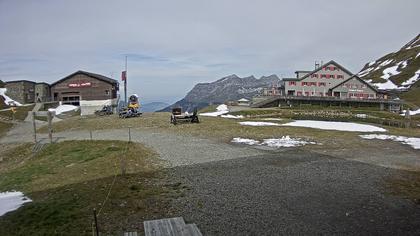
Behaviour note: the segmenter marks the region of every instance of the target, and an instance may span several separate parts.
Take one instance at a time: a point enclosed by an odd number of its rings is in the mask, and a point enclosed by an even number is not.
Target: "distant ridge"
[[[257,79],[253,76],[244,77],[242,78],[234,74],[232,74],[210,83],[202,83],[196,84],[192,90],[182,99],[171,105],[159,111],[170,111],[172,107],[182,107],[186,111],[191,111],[196,107],[200,109],[211,104],[218,104],[226,102],[224,101],[237,100],[243,98],[251,99],[252,97],[261,92],[264,88],[280,82],[281,81],[277,75],[263,76],[259,79]]]

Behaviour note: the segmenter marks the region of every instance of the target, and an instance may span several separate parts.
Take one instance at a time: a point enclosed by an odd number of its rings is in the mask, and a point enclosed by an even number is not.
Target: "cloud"
[[[230,74],[263,76],[275,73],[279,75],[292,76],[296,69],[311,69],[315,60],[335,60],[355,73],[367,62],[397,49],[418,34],[417,17],[420,1],[361,0],[347,1],[319,0],[315,1],[269,0],[258,1],[238,0],[225,1],[221,0],[203,1],[190,0],[168,1],[159,0],[153,1],[132,0],[120,1],[93,0],[88,2],[80,0],[68,1],[45,0],[42,5],[37,1],[6,1],[0,1],[0,78],[4,80],[25,79],[52,82],[81,69],[119,78],[125,63],[125,55],[128,55],[129,93],[139,93],[142,99],[150,101],[164,98],[170,100],[181,98],[198,82],[213,81]]]

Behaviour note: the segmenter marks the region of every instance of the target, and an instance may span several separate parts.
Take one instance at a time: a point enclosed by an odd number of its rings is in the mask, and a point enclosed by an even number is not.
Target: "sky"
[[[0,79],[6,81],[23,79],[51,83],[79,70],[84,70],[120,80],[127,55],[128,61],[128,93],[138,93],[143,102],[161,101],[171,103],[184,97],[196,83],[213,81],[232,74],[242,77],[253,75],[258,78],[264,75],[276,74],[280,77],[292,77],[295,70],[313,70],[315,61],[334,60],[356,74],[368,62],[400,48],[419,33],[418,16],[420,0],[289,0],[261,0],[257,1],[239,0],[145,0],[119,1],[96,0],[82,1],[46,0],[38,1],[0,0]]]

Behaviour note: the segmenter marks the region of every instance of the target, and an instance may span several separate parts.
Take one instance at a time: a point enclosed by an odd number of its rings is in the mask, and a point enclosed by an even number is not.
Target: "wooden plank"
[[[202,236],[202,234],[198,228],[196,224],[189,224],[185,226],[186,233],[183,235],[196,236]]]
[[[177,217],[175,218],[162,219],[158,220],[144,221],[144,225],[145,235],[148,236],[172,236],[183,235],[181,234],[186,226],[186,225],[182,217]]]

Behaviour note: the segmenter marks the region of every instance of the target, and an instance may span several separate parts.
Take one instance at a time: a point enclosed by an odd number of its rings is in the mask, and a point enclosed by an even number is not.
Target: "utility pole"
[[[127,102],[127,77],[128,79],[127,72],[127,54],[125,57],[125,77],[126,75],[124,82],[124,88],[125,102],[126,107],[128,103]]]

